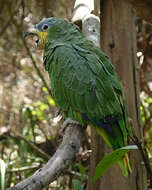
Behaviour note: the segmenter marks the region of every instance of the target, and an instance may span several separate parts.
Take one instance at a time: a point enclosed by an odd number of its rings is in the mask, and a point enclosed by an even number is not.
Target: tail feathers
[[[110,148],[114,149],[115,151],[118,148],[120,148],[120,144],[118,144],[118,141],[111,136],[103,129],[99,127],[91,125],[104,140]],[[120,168],[121,168],[124,175],[125,176],[127,177],[129,173],[132,173],[132,171],[129,160],[129,159],[127,152],[119,162]]]
[[[122,159],[122,160],[119,161],[120,168],[122,169],[124,176],[128,177],[126,176],[128,176],[128,173],[132,173],[132,171],[129,160],[127,152]]]

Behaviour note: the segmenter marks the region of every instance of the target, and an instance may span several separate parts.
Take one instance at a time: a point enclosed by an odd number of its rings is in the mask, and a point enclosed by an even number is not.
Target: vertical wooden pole
[[[136,37],[134,17],[132,10],[131,4],[126,0],[101,0],[101,49],[110,57],[112,62],[115,66],[117,72],[122,80],[126,96],[126,99],[130,118],[133,120],[135,131],[139,138],[141,138],[140,124],[139,103],[139,91],[137,66],[136,53]],[[127,178],[124,177],[119,167],[115,165],[112,169],[111,169],[100,179],[96,183],[92,184],[91,180],[97,163],[99,162],[105,153],[109,152],[109,149],[96,133],[93,130],[92,135],[92,146],[93,154],[92,152],[90,171],[87,190],[142,190],[146,190],[146,180],[145,171],[142,164],[142,160],[140,155],[137,151],[131,153],[131,162],[133,173]]]

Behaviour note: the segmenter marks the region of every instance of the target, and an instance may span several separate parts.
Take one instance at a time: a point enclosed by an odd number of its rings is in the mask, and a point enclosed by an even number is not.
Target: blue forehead
[[[43,20],[38,24],[36,24],[36,28],[39,28],[37,29],[41,31],[42,30],[42,26],[45,24],[47,24],[49,26],[54,25],[52,24],[56,24],[55,23],[58,19],[53,17],[52,18],[48,18]]]

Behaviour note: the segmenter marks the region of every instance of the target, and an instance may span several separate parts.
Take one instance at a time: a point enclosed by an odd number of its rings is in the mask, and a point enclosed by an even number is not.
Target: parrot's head
[[[36,42],[37,46],[41,49],[44,49],[45,45],[49,40],[49,42],[53,41],[57,41],[62,38],[62,42],[64,40],[69,40],[70,36],[74,33],[74,34],[78,33],[80,34],[79,30],[77,26],[65,20],[53,17],[42,20],[39,24],[37,24],[31,27],[25,32],[24,31],[23,37],[25,38],[29,35],[36,35],[37,37]]]

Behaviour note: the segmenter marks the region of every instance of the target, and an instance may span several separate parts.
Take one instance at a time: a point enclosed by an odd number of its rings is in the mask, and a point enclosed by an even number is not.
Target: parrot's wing
[[[127,138],[127,133],[123,114],[124,110],[123,99],[123,94],[121,84],[117,76],[113,75],[114,71],[108,70],[108,66],[111,70],[111,65],[106,66],[111,63],[106,60],[102,60],[102,56],[99,56],[95,53],[75,45],[67,46],[62,46],[62,45],[55,48],[52,54],[52,61],[51,66],[47,69],[49,72],[51,80],[51,88],[56,102],[66,115],[67,116],[82,123],[85,121],[93,126],[97,126],[99,130],[102,129],[101,134],[103,130],[106,135],[106,139],[109,138],[107,142],[113,149],[124,146],[124,142]]]

